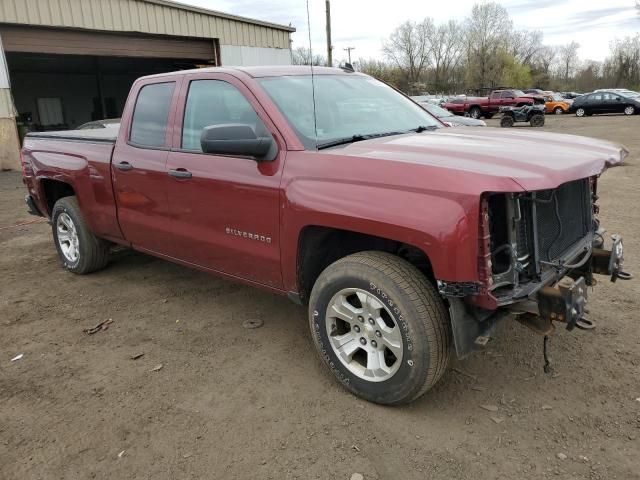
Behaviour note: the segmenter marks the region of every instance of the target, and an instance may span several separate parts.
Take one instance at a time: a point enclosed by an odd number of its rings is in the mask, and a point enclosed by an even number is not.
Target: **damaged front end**
[[[600,226],[598,215],[597,176],[568,182],[556,188],[529,192],[484,194],[481,201],[478,267],[480,282],[476,284],[439,282],[440,293],[448,299],[457,355],[460,359],[484,347],[491,337],[495,325],[499,320],[514,315],[519,321],[540,334],[547,336],[555,330],[552,322],[564,322],[570,331],[576,327],[586,329],[593,328],[594,323],[587,318],[587,288],[596,284],[594,274],[607,275],[613,281],[632,278],[623,269],[623,247],[621,237],[614,235],[609,249],[605,243],[605,230]]]

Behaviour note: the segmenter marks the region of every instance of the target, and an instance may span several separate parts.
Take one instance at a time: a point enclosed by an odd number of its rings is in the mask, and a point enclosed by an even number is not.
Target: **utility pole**
[[[343,49],[344,50],[348,52],[348,61],[350,65],[351,63],[351,51],[355,49],[355,47],[348,47]]]
[[[325,0],[326,8],[326,30],[327,52],[327,66],[332,67],[332,52],[331,31],[331,27],[330,4],[330,0]]]

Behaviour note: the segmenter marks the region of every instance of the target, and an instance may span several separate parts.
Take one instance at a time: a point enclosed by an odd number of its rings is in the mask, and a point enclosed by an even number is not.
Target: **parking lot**
[[[107,270],[88,276],[75,276],[60,268],[48,224],[28,215],[23,203],[24,189],[18,172],[0,172],[0,285],[0,479],[96,478],[101,479],[151,478],[158,479],[216,478],[267,479],[301,478],[348,479],[357,471],[367,479],[460,479],[501,478],[621,479],[640,478],[640,376],[639,280],[611,284],[605,277],[590,293],[590,316],[599,326],[592,332],[558,330],[550,342],[554,374],[543,374],[542,338],[516,323],[502,323],[498,337],[486,352],[463,362],[453,360],[450,370],[436,388],[409,406],[388,408],[361,401],[342,389],[318,362],[309,334],[305,309],[280,297],[130,251],[118,251]],[[583,118],[550,115],[543,130],[596,137],[625,144],[632,151],[625,165],[606,172],[600,182],[601,220],[610,233],[621,233],[625,241],[626,271],[640,273],[640,117],[602,116]],[[88,336],[82,330],[112,318],[109,328]],[[243,329],[243,322],[254,319],[265,322],[260,329]],[[541,144],[537,156],[554,146]],[[514,128],[537,131],[523,123]],[[486,121],[495,128],[500,119]]]

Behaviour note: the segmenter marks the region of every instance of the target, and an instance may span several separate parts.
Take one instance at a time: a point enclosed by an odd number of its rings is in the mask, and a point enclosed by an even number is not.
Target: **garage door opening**
[[[219,57],[218,39],[209,39],[153,35],[7,25],[1,25],[0,29],[17,117],[20,138],[28,131],[72,129],[91,121],[120,117],[131,85],[139,76],[216,65]]]
[[[20,132],[68,129],[73,129],[89,121],[120,117],[131,85],[140,76],[185,69],[195,68],[202,64],[199,60],[86,56],[82,55],[62,55],[7,52],[6,56],[15,106],[18,113],[19,128]]]

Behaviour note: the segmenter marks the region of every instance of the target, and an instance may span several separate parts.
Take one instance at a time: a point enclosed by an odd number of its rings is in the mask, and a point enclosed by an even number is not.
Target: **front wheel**
[[[76,274],[87,274],[104,268],[108,264],[109,243],[95,236],[89,229],[84,220],[75,196],[61,198],[56,202],[52,210],[51,221],[54,240],[59,257],[66,269]]]
[[[541,114],[536,114],[531,117],[530,121],[530,125],[533,127],[543,127],[545,123],[545,116]]]
[[[628,105],[624,110],[624,114],[628,116],[635,114],[635,110],[634,106]]]
[[[314,343],[324,363],[345,387],[361,398],[381,404],[397,404],[409,402],[421,396],[437,382],[446,370],[451,350],[451,330],[446,307],[433,286],[419,270],[405,260],[387,253],[370,251],[353,254],[337,261],[324,270],[313,287],[309,307],[309,322]]]
[[[576,108],[575,114],[576,116],[581,118],[587,115],[587,111],[583,108],[578,108],[577,110]]]
[[[563,114],[564,112],[564,110],[560,107],[556,107],[554,110],[554,114],[559,115]]]

